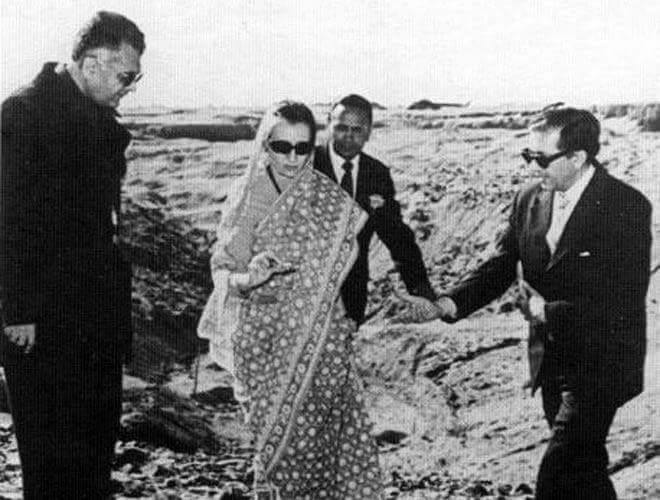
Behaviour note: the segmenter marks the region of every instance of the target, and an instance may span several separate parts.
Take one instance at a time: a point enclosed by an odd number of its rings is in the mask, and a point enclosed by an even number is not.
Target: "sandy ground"
[[[527,378],[526,324],[516,312],[507,312],[507,298],[452,326],[437,322],[415,325],[405,322],[405,310],[389,292],[400,284],[382,243],[372,246],[372,291],[369,311],[373,317],[356,335],[357,366],[365,381],[368,406],[379,442],[389,498],[529,498],[533,493],[536,471],[549,434],[541,409],[540,394],[533,397],[522,387]],[[459,129],[458,122],[423,113],[415,116],[387,111],[376,116],[382,126],[375,131],[367,149],[390,165],[405,216],[417,233],[435,288],[446,289],[487,257],[505,220],[513,194],[532,175],[516,154],[527,144],[524,129]],[[660,192],[656,169],[660,168],[660,133],[641,133],[634,122],[624,117],[604,121],[602,157],[609,171],[645,192],[654,205],[652,277],[648,300],[648,351],[645,393],[619,410],[608,439],[612,477],[621,499],[660,498],[660,276],[659,222]],[[230,377],[202,357],[198,391],[210,397],[198,399],[198,411],[210,418],[219,436],[229,444],[220,454],[178,452],[150,443],[122,441],[118,447],[119,460],[114,474],[118,488],[117,498],[227,498],[233,484],[237,493],[246,472],[249,449],[237,405],[226,395]],[[130,150],[126,191],[133,199],[144,203],[155,194],[163,198],[162,210],[167,219],[184,220],[199,229],[213,230],[231,187],[231,181],[244,170],[251,147],[248,141],[225,143],[186,139],[161,139],[141,127]],[[20,470],[9,414],[0,414],[0,498],[20,498]],[[191,371],[184,368],[171,373],[164,383],[175,392],[188,398],[192,391]],[[134,388],[148,387],[147,382],[127,377],[125,384]],[[145,117],[146,124],[163,118]]]

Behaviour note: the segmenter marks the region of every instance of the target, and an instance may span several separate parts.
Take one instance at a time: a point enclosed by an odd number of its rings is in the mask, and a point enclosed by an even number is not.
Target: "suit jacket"
[[[538,183],[523,188],[515,198],[508,226],[499,243],[499,252],[481,266],[449,294],[458,307],[458,318],[463,318],[501,295],[515,279],[517,262],[521,260],[525,278],[546,300],[546,324],[530,327],[529,352],[533,391],[550,377],[567,384],[573,391],[604,395],[619,406],[642,391],[646,342],[646,322],[645,299],[649,281],[651,235],[650,230],[651,206],[647,199],[636,190],[611,176],[598,165],[595,174],[587,186],[566,225],[554,254],[550,256],[544,237],[550,225],[552,193],[542,189]]]
[[[367,222],[358,236],[359,252],[357,260],[342,287],[341,293],[348,315],[359,324],[363,321],[367,300],[367,285],[369,277],[368,250],[372,237],[375,232],[388,248],[406,286],[411,294],[423,296],[435,301],[436,296],[430,285],[420,250],[415,240],[414,233],[402,220],[400,207],[395,198],[394,185],[388,168],[379,161],[365,153],[361,153],[355,189],[356,193],[356,200],[369,215]],[[329,145],[316,147],[314,162],[315,168],[337,182],[328,151]],[[384,201],[383,206],[377,208],[371,207],[370,195],[379,195]]]
[[[37,344],[44,347],[54,347],[78,340],[118,341],[128,350],[131,333],[131,306],[130,267],[122,258],[113,240],[116,233],[112,212],[119,213],[120,182],[126,168],[124,153],[131,136],[115,119],[114,110],[99,106],[80,91],[68,73],[54,63],[48,63],[32,83],[6,99],[2,105],[2,155],[0,213],[0,284],[5,321],[9,324],[37,323]]]

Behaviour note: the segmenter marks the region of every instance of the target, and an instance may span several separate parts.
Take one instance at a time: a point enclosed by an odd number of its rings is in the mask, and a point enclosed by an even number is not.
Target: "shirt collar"
[[[595,168],[590,164],[586,172],[583,173],[569,189],[562,193],[557,191],[558,196],[566,201],[575,203],[579,200],[594,174]]]
[[[349,160],[345,159],[336,153],[334,147],[334,141],[330,141],[328,145],[328,149],[330,158],[332,165],[335,170],[339,170],[343,169],[343,165],[348,161],[352,162],[354,172],[358,170],[360,154],[359,153]]]

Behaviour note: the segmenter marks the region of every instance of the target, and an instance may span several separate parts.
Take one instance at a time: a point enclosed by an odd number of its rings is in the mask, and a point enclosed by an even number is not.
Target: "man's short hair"
[[[560,137],[557,146],[560,150],[571,151],[586,151],[588,159],[593,160],[599,152],[600,146],[599,138],[600,132],[600,124],[593,114],[588,111],[569,107],[567,108],[553,109],[545,112],[540,121],[532,125],[531,130],[537,132],[546,132],[553,129],[560,129]]]
[[[333,103],[331,109],[331,113],[337,106],[342,105],[347,108],[359,111],[365,115],[368,119],[369,125],[371,125],[373,121],[373,117],[372,104],[368,100],[361,96],[356,94],[350,94]]]
[[[75,40],[72,53],[72,61],[79,61],[88,50],[101,47],[114,50],[118,50],[122,43],[126,43],[135,49],[141,56],[145,49],[144,34],[140,31],[136,24],[127,18],[117,13],[105,11],[98,11],[81,29],[78,33]]]

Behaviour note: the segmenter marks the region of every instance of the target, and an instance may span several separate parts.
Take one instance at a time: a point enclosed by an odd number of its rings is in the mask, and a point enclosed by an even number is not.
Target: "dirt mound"
[[[642,118],[640,120],[640,124],[643,131],[654,132],[660,132],[660,104],[655,104],[651,105],[647,105],[644,109]]]
[[[442,102],[438,103],[431,101],[427,99],[423,99],[413,103],[406,108],[409,110],[438,110],[444,107],[468,107],[469,103],[464,104],[460,103],[454,103]]]
[[[207,232],[196,229],[183,219],[166,219],[163,199],[152,195],[149,204],[137,202],[130,198],[125,200],[122,221],[123,233],[122,250],[133,265],[133,313],[135,332],[133,361],[130,368],[131,372],[149,380],[160,380],[174,363],[191,358],[197,354],[200,343],[196,335],[196,328],[199,317],[212,288],[208,264],[210,256],[211,237]]]
[[[628,118],[638,123],[642,131],[655,132],[660,131],[660,103],[647,103],[643,104],[621,104],[605,106],[593,106],[594,112],[598,113],[605,118]]]
[[[186,138],[203,140],[211,142],[232,142],[242,140],[252,140],[256,134],[256,129],[250,124],[241,123],[237,124],[187,124],[163,126],[157,133],[159,137],[166,139],[171,139]]]

